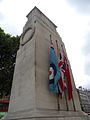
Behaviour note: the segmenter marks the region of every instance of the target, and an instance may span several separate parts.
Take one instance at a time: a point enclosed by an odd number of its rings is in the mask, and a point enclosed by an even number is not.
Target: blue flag
[[[56,55],[55,54],[54,48],[52,47],[50,47],[50,64],[49,77],[49,89],[50,91],[55,93],[59,93],[58,82],[60,78],[60,72],[58,66],[58,60]]]

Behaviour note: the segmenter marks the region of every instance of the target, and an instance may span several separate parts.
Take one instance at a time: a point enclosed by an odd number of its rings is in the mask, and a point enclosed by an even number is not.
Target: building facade
[[[90,112],[90,90],[87,90],[81,88],[81,87],[77,90],[78,92],[78,93],[80,101],[81,107],[84,112],[89,114]]]

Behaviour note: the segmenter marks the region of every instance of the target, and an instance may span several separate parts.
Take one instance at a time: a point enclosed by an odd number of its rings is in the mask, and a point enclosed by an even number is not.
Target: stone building
[[[87,90],[80,88],[76,91],[78,91],[80,101],[81,107],[83,111],[89,114],[90,112],[90,90]]]

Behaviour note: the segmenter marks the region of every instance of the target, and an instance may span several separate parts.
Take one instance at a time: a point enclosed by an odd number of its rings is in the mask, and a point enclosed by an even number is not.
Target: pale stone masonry
[[[7,115],[5,119],[8,120],[87,120],[87,115],[84,114],[81,110],[80,104],[77,93],[72,74],[71,72],[73,91],[73,100],[68,101],[67,97],[67,93],[65,99],[65,95],[64,95],[63,99],[59,98],[60,109],[58,112],[57,97],[55,94],[50,93],[48,86],[49,68],[49,55],[50,37],[50,35],[55,46],[55,40],[57,40],[59,46],[63,45],[65,51],[65,47],[64,44],[61,39],[60,35],[57,33],[56,29],[56,25],[50,20],[36,7],[34,7],[30,13],[27,16],[28,19],[23,29],[23,32],[21,36],[20,43],[20,47],[17,53],[16,64],[15,68],[13,81],[11,94],[10,101],[9,110]],[[67,103],[66,105],[66,100],[67,98]]]
[[[87,113],[90,114],[90,90],[87,90],[83,89],[85,90],[81,89],[77,89],[79,97],[82,110]]]

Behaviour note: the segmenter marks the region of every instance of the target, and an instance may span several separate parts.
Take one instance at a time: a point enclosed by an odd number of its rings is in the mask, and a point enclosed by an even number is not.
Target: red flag
[[[61,51],[59,51],[59,57],[60,55],[59,59],[60,59],[58,63],[58,66],[60,70],[61,75],[59,81],[59,88],[61,95],[63,95],[66,85],[64,79],[63,80],[64,76],[64,75],[62,67],[64,63],[62,57],[63,59],[62,53],[61,55]]]
[[[68,64],[67,67],[65,71],[66,79],[67,77],[67,82],[68,94],[68,99],[70,100],[72,97],[72,89],[71,78],[69,68]]]
[[[67,82],[68,95],[68,98],[69,100],[72,99],[72,87],[71,78],[69,66],[67,60],[66,56],[64,56],[64,60],[65,68],[65,74]]]

